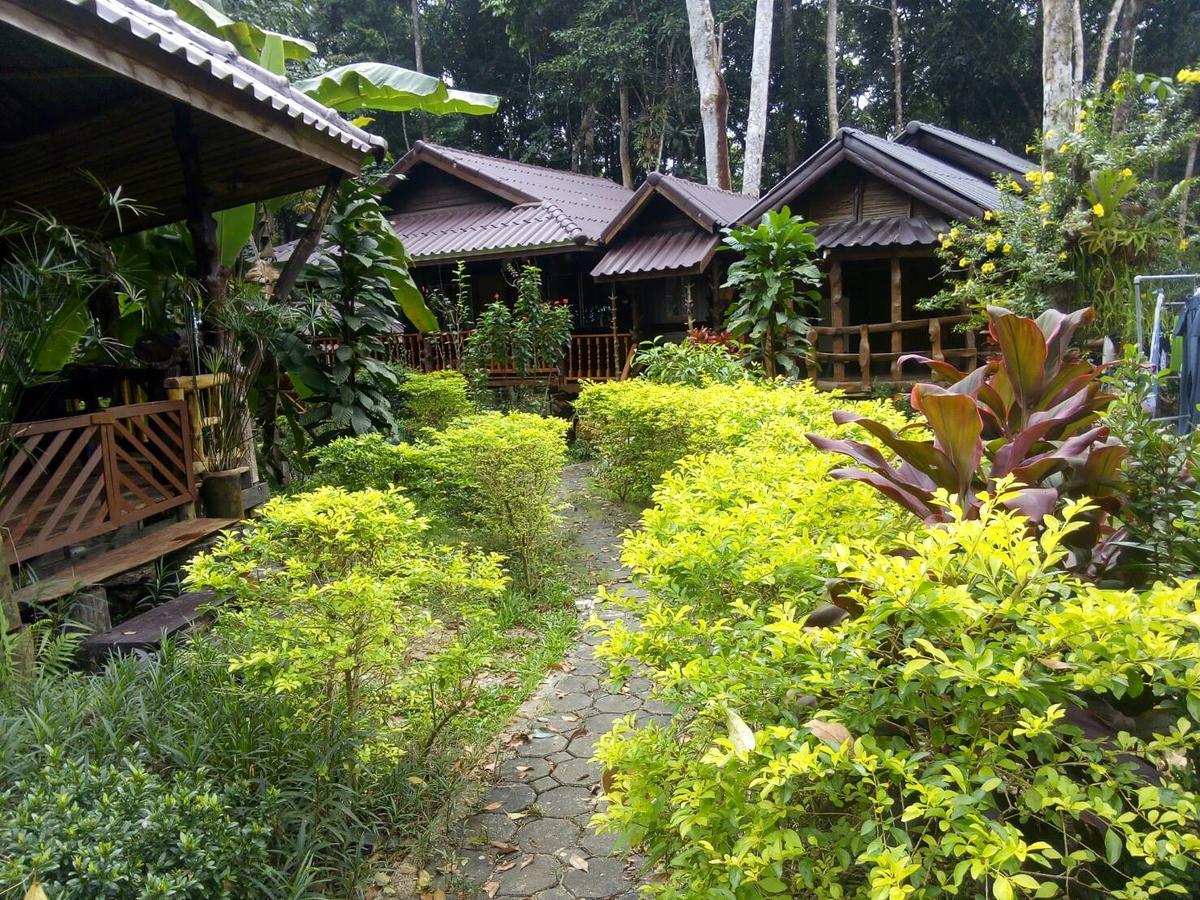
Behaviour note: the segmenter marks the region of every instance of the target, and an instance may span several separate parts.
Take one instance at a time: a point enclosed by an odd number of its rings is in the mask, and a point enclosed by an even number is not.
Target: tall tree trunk
[[[729,167],[727,130],[728,96],[721,72],[721,50],[709,0],[686,0],[689,23],[689,37],[700,96],[700,112],[704,136],[707,181],[709,185],[729,190],[731,182]]]
[[[837,92],[838,31],[837,20],[837,0],[827,0],[826,45],[826,93],[828,122],[831,136],[837,133],[839,126],[839,112]]]
[[[420,73],[424,73],[423,52],[423,47],[421,30],[419,0],[411,0],[411,24],[414,46],[414,58],[415,70]]]
[[[903,63],[898,0],[891,0],[890,11],[892,34],[892,47],[894,71],[894,95],[895,125],[897,132],[904,127],[903,97]]]
[[[1083,33],[1081,4],[1080,0],[1074,0],[1072,27],[1073,55],[1072,89],[1074,103],[1078,104],[1083,96],[1085,68],[1085,46]]]
[[[1133,70],[1136,45],[1136,33],[1144,0],[1126,0],[1120,18],[1116,74]],[[1127,93],[1113,112],[1112,134],[1115,135],[1123,131],[1128,121],[1130,110],[1129,97]]]
[[[1198,142],[1194,139],[1189,145],[1183,179],[1185,183],[1180,199],[1180,207],[1178,215],[1178,237],[1181,241],[1185,236],[1189,209],[1190,191],[1190,184],[1185,184],[1195,175],[1198,147]]]
[[[596,104],[590,104],[582,111],[579,127],[573,142],[571,170],[587,174],[592,174],[592,159],[594,155],[594,121],[596,113]]]
[[[760,190],[767,121],[771,47],[773,32],[774,0],[757,0],[753,46],[751,81],[742,184],[742,193],[755,197],[759,196]]]
[[[789,172],[798,166],[798,130],[797,113],[798,101],[796,87],[798,79],[796,59],[794,15],[793,0],[783,0],[782,45],[786,118],[785,123],[785,151],[786,165]]]
[[[1073,69],[1074,21],[1074,3],[1070,0],[1042,0],[1043,32],[1043,125],[1044,153],[1057,149],[1072,131],[1075,119],[1075,103]]]
[[[1124,7],[1126,0],[1114,0],[1107,16],[1102,34],[1097,60],[1095,83],[1096,87],[1102,89],[1105,85],[1108,59],[1118,20]]]
[[[630,113],[630,88],[623,80],[619,86],[619,107],[620,111],[619,153],[623,187],[633,190],[634,185],[634,172],[630,149],[631,118]]]

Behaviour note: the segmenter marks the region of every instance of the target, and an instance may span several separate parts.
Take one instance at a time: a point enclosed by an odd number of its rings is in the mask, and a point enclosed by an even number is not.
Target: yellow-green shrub
[[[686,455],[737,445],[768,421],[787,417],[808,431],[827,432],[832,426],[832,411],[850,406],[900,427],[904,420],[890,404],[880,401],[850,404],[840,392],[819,392],[810,382],[695,386],[655,383],[641,379],[586,386],[575,402],[580,436],[593,447],[598,458],[597,477],[602,485],[624,499],[647,500],[664,474]]]
[[[1026,520],[1002,507],[1010,495],[986,499],[974,521],[955,512],[947,523],[856,545],[811,546],[852,587],[840,600],[853,614],[828,629],[807,627],[806,616],[824,600],[816,589],[766,599],[751,595],[711,610],[701,584],[687,588],[693,604],[657,593],[625,600],[642,613],[643,631],[612,622],[599,655],[621,664],[634,657],[649,668],[659,696],[681,708],[671,726],[635,729],[631,716],[600,743],[598,755],[613,776],[603,826],[624,831],[667,869],[668,879],[650,888],[658,896],[752,898],[765,896],[895,898],[1101,896],[1142,899],[1163,891],[1193,897],[1200,886],[1200,788],[1194,763],[1200,753],[1200,627],[1196,581],[1158,586],[1141,593],[1100,588],[1063,573],[1064,535],[1079,525],[1080,505],[1072,505],[1034,538]]]
[[[810,426],[790,416],[767,422],[735,448],[688,456],[664,476],[653,496],[653,505],[642,514],[640,527],[626,538],[624,558],[642,584],[662,599],[697,609],[703,614],[721,614],[734,600],[779,602],[791,601],[818,588],[833,571],[820,550],[839,540],[855,543],[872,540],[912,519],[865,485],[829,479],[830,456],[815,449],[804,435]]]
[[[566,457],[565,435],[568,425],[564,420],[520,412],[478,414],[460,419],[442,431],[429,434],[427,443],[419,446],[423,467],[439,496],[440,504],[466,524],[485,546],[508,555],[523,586],[536,593],[546,572],[558,523],[556,493]]]
[[[313,480],[316,484],[338,487],[351,491],[371,489],[384,490],[391,486],[411,487],[421,482],[420,461],[414,454],[410,445],[392,443],[377,432],[364,435],[339,438],[309,452],[309,458],[313,465]]]
[[[467,379],[457,371],[445,370],[426,373],[416,372],[404,373],[396,390],[400,403],[398,418],[407,430],[417,434],[424,428],[441,429],[454,420],[476,411],[475,404],[469,399]]]

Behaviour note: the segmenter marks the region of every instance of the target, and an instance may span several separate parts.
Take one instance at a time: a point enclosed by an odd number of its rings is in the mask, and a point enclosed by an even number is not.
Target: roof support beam
[[[175,123],[173,133],[180,160],[185,188],[186,224],[192,239],[196,273],[206,305],[219,303],[224,296],[226,279],[221,272],[220,251],[217,239],[217,227],[205,188],[201,162],[200,144],[195,132],[191,108],[177,103],[174,110]]]

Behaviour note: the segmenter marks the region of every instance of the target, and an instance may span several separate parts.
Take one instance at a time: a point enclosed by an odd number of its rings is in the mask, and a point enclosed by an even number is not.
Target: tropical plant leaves
[[[441,79],[411,70],[380,62],[362,62],[344,65],[307,79],[294,83],[296,88],[334,110],[345,112],[367,109],[398,112],[421,111],[440,115],[451,114],[484,115],[495,113],[500,103],[497,96],[450,89]]]
[[[317,47],[309,41],[262,28],[247,22],[233,20],[219,9],[203,0],[168,0],[169,7],[185,22],[207,33],[231,42],[242,57],[257,61],[262,57],[264,47],[269,40],[276,40],[286,60],[304,60],[316,53]]]

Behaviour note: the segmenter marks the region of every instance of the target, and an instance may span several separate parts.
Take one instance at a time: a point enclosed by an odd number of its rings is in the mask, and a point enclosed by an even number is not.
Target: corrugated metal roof
[[[991,174],[1009,175],[1020,177],[1038,168],[1038,164],[998,146],[940,126],[911,120],[892,140],[902,145],[917,144],[924,152],[937,154],[938,143],[954,146],[977,158],[984,164],[980,171],[986,170]]]
[[[105,22],[123,29],[133,36],[233,87],[295,120],[326,134],[364,154],[387,148],[386,141],[351,124],[333,111],[293,88],[285,77],[275,75],[241,56],[232,45],[184,22],[175,13],[142,0],[42,0],[46,3],[66,3],[88,10]]]
[[[605,227],[627,202],[633,192],[616,183],[603,178],[564,171],[419,141],[413,152],[419,160],[423,149],[452,160],[454,164],[483,177],[506,185],[513,191],[542,200],[564,217],[566,227],[575,226],[588,240],[598,241]]]
[[[631,235],[618,241],[591,271],[592,278],[601,279],[641,274],[698,271],[706,265],[719,244],[719,236],[695,228],[687,228],[660,232]]]
[[[540,202],[512,205],[499,202],[461,206],[440,210],[389,216],[389,222],[416,262],[515,251],[553,248],[577,243],[578,229],[573,227],[548,203]]]
[[[660,178],[706,212],[718,225],[726,226],[738,221],[739,217],[756,202],[756,198],[746,195],[723,190],[668,174],[661,174]]]
[[[923,217],[897,217],[893,218],[831,224],[817,227],[814,232],[818,246],[825,249],[859,247],[927,245],[936,243],[938,234],[949,230],[949,224],[943,219]]]
[[[887,155],[987,209],[996,209],[999,204],[999,193],[994,184],[916,148],[894,142],[854,129],[846,129],[850,140],[860,141]]]

